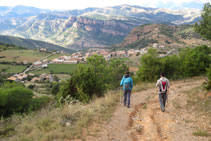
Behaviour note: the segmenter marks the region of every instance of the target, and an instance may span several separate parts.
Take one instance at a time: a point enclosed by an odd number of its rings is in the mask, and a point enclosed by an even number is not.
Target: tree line
[[[199,46],[195,48],[186,48],[181,51],[178,55],[175,55],[163,57],[159,57],[159,55],[156,50],[157,49],[149,49],[147,54],[143,55],[141,58],[141,65],[138,72],[137,73],[137,78],[142,81],[154,81],[158,79],[161,72],[165,73],[168,78],[173,79],[177,79],[196,76],[203,75],[206,73],[207,69],[211,63],[211,55],[210,57],[211,52],[211,48],[210,48],[206,46]]]

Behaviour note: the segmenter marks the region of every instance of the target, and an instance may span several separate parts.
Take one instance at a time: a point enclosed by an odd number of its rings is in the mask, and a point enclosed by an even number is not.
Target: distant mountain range
[[[52,51],[52,50],[59,51],[63,51],[69,53],[73,53],[73,50],[69,49],[53,44],[41,41],[34,40],[30,39],[25,39],[17,37],[9,36],[0,35],[0,43],[14,45],[21,47],[23,47],[29,49],[36,49],[45,48]]]
[[[82,49],[86,47],[104,47],[109,46],[115,44],[121,43],[131,30],[135,27],[145,24],[167,24],[171,25],[190,24],[194,23],[200,19],[200,10],[187,9],[173,10],[167,9],[149,8],[136,6],[124,5],[120,6],[109,7],[103,8],[89,8],[82,10],[56,11],[44,10],[31,7],[27,7],[21,6],[11,8],[5,7],[0,7],[0,34],[5,35],[10,35],[39,40],[48,42],[75,49]]]
[[[33,7],[24,6],[18,5],[20,6],[10,7],[4,6],[0,6],[0,18],[3,19],[18,18],[26,18],[32,16],[38,16],[36,15],[47,13],[52,11],[53,10],[41,9]]]

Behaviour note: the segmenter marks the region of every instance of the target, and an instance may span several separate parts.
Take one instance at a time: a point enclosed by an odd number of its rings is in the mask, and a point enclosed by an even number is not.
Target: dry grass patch
[[[89,103],[90,104],[85,104],[77,102],[73,104],[65,104],[61,107],[56,107],[51,105],[47,106],[39,111],[31,113],[27,115],[14,115],[7,119],[2,119],[0,122],[0,140],[7,141],[7,140],[16,141],[30,141],[39,140],[43,141],[60,140],[64,140],[83,139],[87,136],[97,136],[97,132],[99,132],[100,127],[106,123],[104,122],[109,122],[115,109],[119,103],[119,97],[122,91],[117,90],[108,92],[105,96],[101,98],[97,98]],[[154,87],[154,84],[147,83],[143,83],[143,84],[135,86],[135,91],[139,91]],[[96,126],[96,129],[91,127]]]
[[[198,136],[202,136],[206,137],[211,136],[211,134],[210,134],[205,130],[199,130],[195,132],[194,131],[193,135]]]
[[[210,97],[206,95],[210,92],[204,90],[202,85],[201,87],[196,87],[187,93],[187,98],[188,96],[187,103],[187,108],[191,109],[191,111],[195,113],[199,116],[205,118],[203,119],[207,119],[203,121],[207,123],[206,125],[208,125],[204,127],[203,126],[204,130],[199,130],[193,133],[193,135],[198,136],[211,136],[211,132],[209,128],[210,128],[211,120],[211,97]],[[201,125],[200,127],[202,128]],[[206,130],[207,128],[207,132]]]
[[[175,109],[181,109],[182,107],[179,103],[179,99],[178,98],[174,98],[176,99],[172,100],[172,104]]]
[[[134,92],[136,92],[149,89],[151,88],[155,88],[155,83],[150,83],[142,82],[144,83],[139,83],[134,86],[133,91]]]
[[[14,128],[9,132],[13,134],[1,135],[0,140],[9,140],[20,141],[24,140],[28,141],[33,140],[40,140],[44,141],[57,140],[68,140],[80,138],[81,139],[88,128],[93,122],[97,122],[108,121],[112,115],[113,111],[114,111],[117,104],[118,104],[119,96],[115,90],[105,95],[105,97],[94,100],[89,103],[91,104],[84,104],[80,103],[72,104],[66,104],[60,108],[47,107],[38,112],[27,115],[15,115],[6,120],[9,120],[7,124]]]
[[[197,112],[202,112],[204,114],[209,116],[210,118],[211,116],[211,97],[206,95],[210,92],[205,91],[203,88],[203,86],[199,86],[201,87],[197,87],[188,92],[187,93],[188,99],[187,101],[188,105],[186,106],[194,108]]]

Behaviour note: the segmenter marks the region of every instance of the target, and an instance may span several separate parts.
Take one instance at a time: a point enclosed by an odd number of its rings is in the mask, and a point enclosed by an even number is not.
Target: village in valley
[[[100,50],[84,53],[78,52],[74,53],[70,56],[61,56],[58,58],[53,59],[50,63],[56,63],[60,64],[58,63],[65,64],[72,64],[85,63],[88,57],[89,57],[93,55],[98,55],[102,56],[107,60],[111,59],[112,58],[124,58],[134,56],[138,56],[142,54],[147,53],[147,51],[146,49],[138,50],[131,49],[127,51],[122,50],[124,51],[121,51],[111,52],[104,50]]]
[[[147,53],[147,48],[146,48],[138,50],[132,49],[131,49],[127,51],[123,50],[119,51],[111,52],[107,50],[102,49],[98,49],[90,51],[85,53],[79,52],[72,53],[71,55],[66,55],[65,52],[61,51],[57,51],[45,57],[34,62],[26,69],[22,72],[9,77],[7,80],[18,81],[23,82],[27,80],[30,80],[31,83],[48,81],[49,82],[53,82],[54,80],[54,78],[52,74],[51,73],[47,74],[45,74],[45,73],[38,76],[38,75],[33,74],[33,71],[38,70],[44,69],[48,68],[49,64],[73,64],[86,63],[88,57],[92,56],[93,55],[99,55],[104,57],[107,61],[111,59],[112,58],[125,58],[134,57]],[[48,58],[49,56],[56,55],[54,54],[58,54],[59,57],[51,59],[50,61]],[[42,47],[39,51],[40,53],[47,52],[47,49],[43,48]],[[27,79],[27,78],[31,78],[32,79]]]

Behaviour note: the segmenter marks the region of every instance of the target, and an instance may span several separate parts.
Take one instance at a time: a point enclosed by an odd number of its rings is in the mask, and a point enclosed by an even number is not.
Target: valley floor
[[[182,141],[199,141],[197,140],[210,141],[211,139],[211,117],[207,114],[203,114],[197,111],[192,107],[188,106],[188,96],[187,92],[200,87],[204,80],[203,78],[193,78],[195,79],[175,81],[171,83],[171,87],[169,96],[168,101],[165,112],[161,112],[159,103],[158,98],[157,89],[155,88],[148,89],[144,91],[138,92],[132,94],[131,103],[132,103],[131,108],[127,108],[122,105],[118,106],[112,117],[110,122],[104,125],[100,125],[100,130],[95,136],[91,136],[83,137],[84,140],[109,141],[134,141],[138,140],[143,141]],[[194,136],[193,134],[194,132],[199,134],[201,136]],[[203,132],[206,132],[204,137]]]

